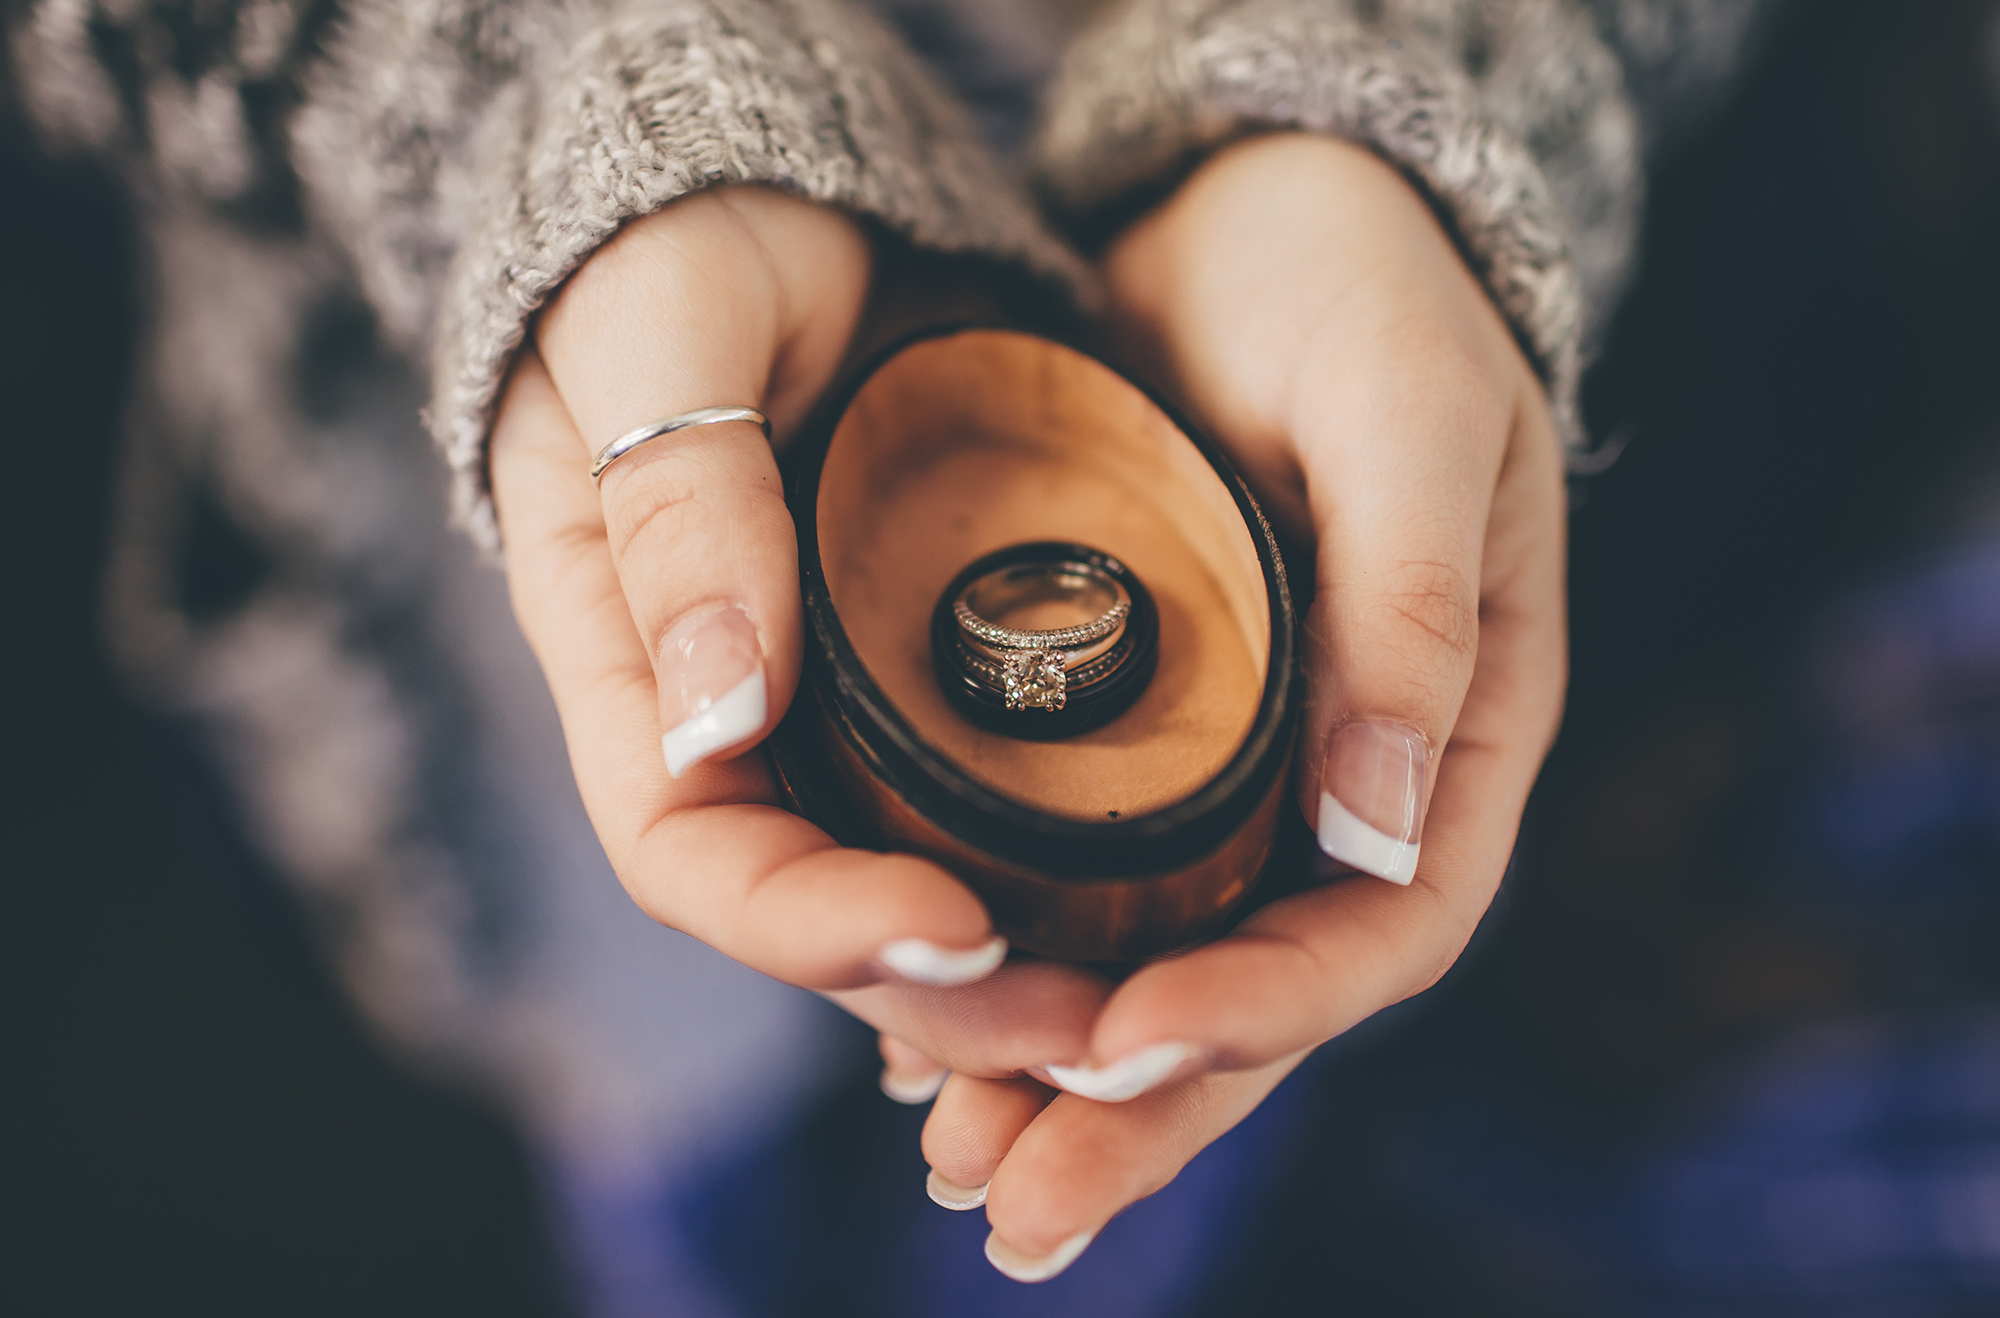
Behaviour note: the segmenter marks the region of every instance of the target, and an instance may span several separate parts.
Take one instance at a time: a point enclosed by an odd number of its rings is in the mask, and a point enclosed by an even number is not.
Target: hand
[[[782,438],[806,414],[839,365],[869,292],[872,252],[856,225],[837,212],[769,191],[732,187],[693,195],[625,228],[569,280],[514,369],[493,433],[492,476],[515,612],[553,690],[585,807],[623,885],[646,913],[771,976],[838,997],[878,1028],[915,1040],[943,1064],[990,1076],[1077,1051],[1108,987],[1087,972],[1045,963],[998,967],[1006,950],[976,896],[929,861],[845,849],[785,808],[762,756],[747,754],[782,716],[799,678],[801,630],[793,525],[784,505],[772,448],[752,423],[707,424],[644,444],[606,469],[600,491],[586,474],[593,451],[636,425],[697,407],[743,404],[763,409]]]
[[[1106,261],[1116,332],[1229,448],[1283,531],[1314,548],[1315,589],[1308,621],[1309,700],[1296,767],[1299,802],[1330,855],[1363,873],[1274,903],[1210,946],[1141,968],[1108,999],[1084,1051],[1036,1074],[1070,1092],[1055,1096],[1037,1080],[949,1079],[924,1134],[935,1174],[959,1186],[985,1186],[994,1262],[1024,1280],[1054,1275],[1114,1213],[1169,1182],[1188,1159],[1246,1115],[1315,1046],[1441,978],[1465,946],[1504,873],[1527,794],[1556,729],[1565,679],[1564,503],[1558,447],[1543,390],[1497,312],[1419,196],[1378,158],[1330,138],[1278,134],[1222,151],[1112,246]]]

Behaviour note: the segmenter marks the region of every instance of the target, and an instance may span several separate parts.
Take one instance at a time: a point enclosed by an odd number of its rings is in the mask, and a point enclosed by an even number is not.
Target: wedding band
[[[1131,609],[1131,595],[1106,568],[1077,556],[1066,559],[1030,559],[997,567],[970,580],[953,600],[954,617],[961,632],[960,644],[970,651],[965,666],[1001,692],[1008,711],[1064,709],[1071,686],[1083,686],[1103,675],[1103,657],[1115,644]],[[1012,628],[993,621],[984,614],[1000,615],[1038,604],[1084,609],[1109,605],[1081,624],[1049,629]]]
[[[590,475],[594,481],[600,480],[605,469],[619,458],[643,444],[667,434],[697,426],[738,421],[752,422],[761,427],[767,441],[771,438],[771,423],[764,413],[753,408],[736,406],[719,406],[699,409],[675,415],[632,430],[613,440],[597,453],[590,468]]]
[[[1078,563],[1018,566],[989,574],[971,583],[954,603],[954,613],[960,629],[988,646],[1001,650],[1048,649],[1073,649],[1113,637],[1130,611],[1130,596],[1116,580],[1098,568]],[[1017,606],[1029,592],[1080,594],[1091,586],[1101,585],[1113,592],[1113,603],[1099,616],[1083,624],[1062,629],[1026,630],[1000,626],[977,613],[969,598],[979,594],[983,608],[996,607],[986,599],[1000,589],[1011,593],[1008,606]]]
[[[943,691],[962,715],[988,729],[1038,741],[1060,738],[1099,726],[1128,708],[1149,683],[1157,665],[1158,616],[1149,593],[1133,572],[1116,558],[1085,545],[1066,542],[1033,542],[994,551],[964,568],[940,597],[932,619],[933,662]],[[1029,609],[1050,607],[1082,620],[1065,626],[1042,628],[1008,625]]]

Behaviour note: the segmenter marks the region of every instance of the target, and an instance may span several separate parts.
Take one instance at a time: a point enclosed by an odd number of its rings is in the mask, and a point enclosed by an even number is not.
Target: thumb
[[[851,221],[835,212],[778,193],[726,188],[685,198],[625,229],[575,274],[538,326],[539,349],[585,444],[579,462],[634,428],[706,407],[763,409],[779,429],[794,424],[832,377],[859,315],[869,276],[868,244]],[[777,724],[797,685],[801,642],[795,535],[770,442],[752,420],[691,425],[641,444],[605,468],[600,485],[610,549],[633,620],[654,661],[659,696],[663,754],[674,777],[752,746]]]
[[[784,503],[774,456],[760,426],[745,420],[695,427],[645,447],[655,449],[613,479],[608,471],[603,498],[614,563],[635,624],[653,659],[659,697],[663,752],[670,774],[679,778],[701,762],[744,749],[761,739],[786,708],[798,678],[801,645],[794,528]]]
[[[1480,637],[1481,559],[1493,484],[1508,430],[1506,409],[1475,385],[1427,370],[1404,391],[1372,380],[1333,403],[1343,433],[1305,446],[1304,460],[1319,533],[1317,594],[1312,622],[1312,699],[1300,778],[1321,848],[1335,860],[1394,883],[1409,884],[1416,873],[1423,823],[1439,752],[1450,738],[1472,678]]]

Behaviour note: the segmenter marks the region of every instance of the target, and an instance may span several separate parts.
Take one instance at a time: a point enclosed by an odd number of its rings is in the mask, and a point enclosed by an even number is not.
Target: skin
[[[962,883],[927,860],[846,850],[787,810],[761,756],[742,754],[775,725],[796,686],[801,658],[795,544],[770,444],[750,423],[704,426],[633,452],[592,485],[586,466],[598,443],[648,419],[731,398],[761,407],[782,439],[828,384],[861,317],[873,259],[859,228],[838,213],[766,190],[722,189],[693,196],[624,229],[572,278],[538,323],[535,347],[520,356],[495,423],[491,468],[514,610],[554,695],[582,799],[614,869],[633,900],[650,915],[777,979],[831,995],[872,1024],[969,1073],[999,1076],[1080,1051],[1109,985],[1096,975],[1050,963],[1010,964],[976,984],[947,991],[900,981],[875,958],[884,942],[917,937],[954,949],[977,947],[993,934],[985,909]],[[729,601],[739,604],[758,627],[770,692],[769,720],[759,736],[675,780],[662,762],[655,656],[676,619]]]
[[[1188,1160],[1249,1113],[1314,1046],[1435,982],[1462,952],[1504,873],[1527,794],[1558,722],[1565,674],[1564,502],[1557,442],[1542,388],[1497,312],[1419,196],[1375,156],[1332,139],[1280,133],[1221,151],[1105,254],[1114,337],[1229,448],[1285,534],[1311,551],[1317,572],[1308,623],[1310,697],[1296,773],[1300,807],[1314,818],[1328,733],[1349,717],[1395,718],[1438,747],[1419,871],[1407,889],[1359,875],[1271,904],[1227,937],[1112,984],[1070,966],[1014,961],[977,985],[937,990],[897,982],[872,960],[883,940],[913,936],[967,948],[991,932],[983,908],[957,880],[924,860],[844,851],[781,808],[759,757],[734,757],[670,780],[660,762],[652,657],[659,637],[688,609],[735,599],[759,625],[776,722],[798,679],[799,622],[792,540],[768,446],[749,425],[703,427],[683,443],[646,445],[591,488],[583,462],[595,444],[653,417],[722,401],[759,400],[783,435],[827,384],[855,330],[871,276],[869,247],[846,218],[772,193],[734,188],[696,195],[627,228],[568,283],[515,374],[495,432],[493,470],[516,609],[554,689],[585,801],[623,883],[648,913],[777,978],[825,992],[884,1032],[884,1064],[902,1078],[951,1069],[923,1134],[926,1159],[950,1182],[991,1185],[985,1209],[996,1234],[1022,1256],[1043,1256],[1169,1182]],[[1194,1055],[1163,1083],[1125,1104],[1100,1103],[1049,1088],[1045,1064],[1107,1063],[1166,1041],[1191,1045]]]
[[[1419,730],[1440,750],[1417,876],[1406,889],[1361,875],[1265,907],[1225,939],[1133,974],[1093,1022],[1089,1059],[1106,1064],[1160,1042],[1187,1042],[1199,1051],[1169,1082],[1117,1106],[1063,1094],[1023,1121],[1021,1105],[996,1082],[954,1075],[934,1106],[924,1147],[941,1174],[962,1185],[991,1181],[986,1210],[996,1232],[1022,1254],[1041,1256],[1169,1182],[1187,1160],[1242,1119],[1315,1046],[1437,981],[1462,951],[1502,879],[1530,786],[1556,730],[1566,676],[1563,495],[1559,449],[1543,391],[1501,319],[1419,197],[1373,155],[1330,139],[1288,135],[1256,139],[1219,154],[1116,242],[1106,256],[1116,332],[1233,452],[1282,528],[1313,548],[1317,584],[1308,620],[1310,697],[1296,773],[1299,804],[1313,819],[1327,735],[1348,717],[1387,717]]]

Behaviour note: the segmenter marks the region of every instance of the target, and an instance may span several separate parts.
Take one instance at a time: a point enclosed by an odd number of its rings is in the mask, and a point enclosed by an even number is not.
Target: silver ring
[[[628,432],[613,440],[596,454],[589,473],[594,481],[600,480],[603,472],[613,462],[646,442],[673,432],[703,425],[740,421],[752,422],[760,426],[768,442],[771,436],[771,422],[762,412],[749,407],[723,406],[699,409],[675,415]]]
[[[1158,611],[1144,583],[1122,561],[1088,545],[1063,541],[1034,541],[995,550],[967,565],[941,592],[932,611],[929,639],[933,665],[947,700],[972,723],[1005,736],[1052,741],[1093,729],[1122,714],[1144,692],[1158,667]],[[1068,626],[1031,629],[1025,624],[1068,621]]]
[[[1115,648],[1122,633],[1122,628],[1094,643],[1075,646],[1033,647],[1006,647],[989,644],[961,630],[956,639],[969,656],[996,665],[1003,665],[1031,649],[1046,649],[1061,658],[1066,669],[1074,670],[1094,661]]]
[[[1102,650],[1100,643],[1116,637],[1132,609],[1131,596],[1115,577],[1092,564],[1070,561],[1013,565],[970,581],[953,602],[953,611],[959,630],[992,651],[1065,651],[1074,664],[1094,657],[1081,652]],[[1057,600],[1072,602],[1092,592],[1110,601],[1101,614],[1080,625],[1042,630],[1011,628],[991,621],[984,613],[1000,613],[1030,603]]]

